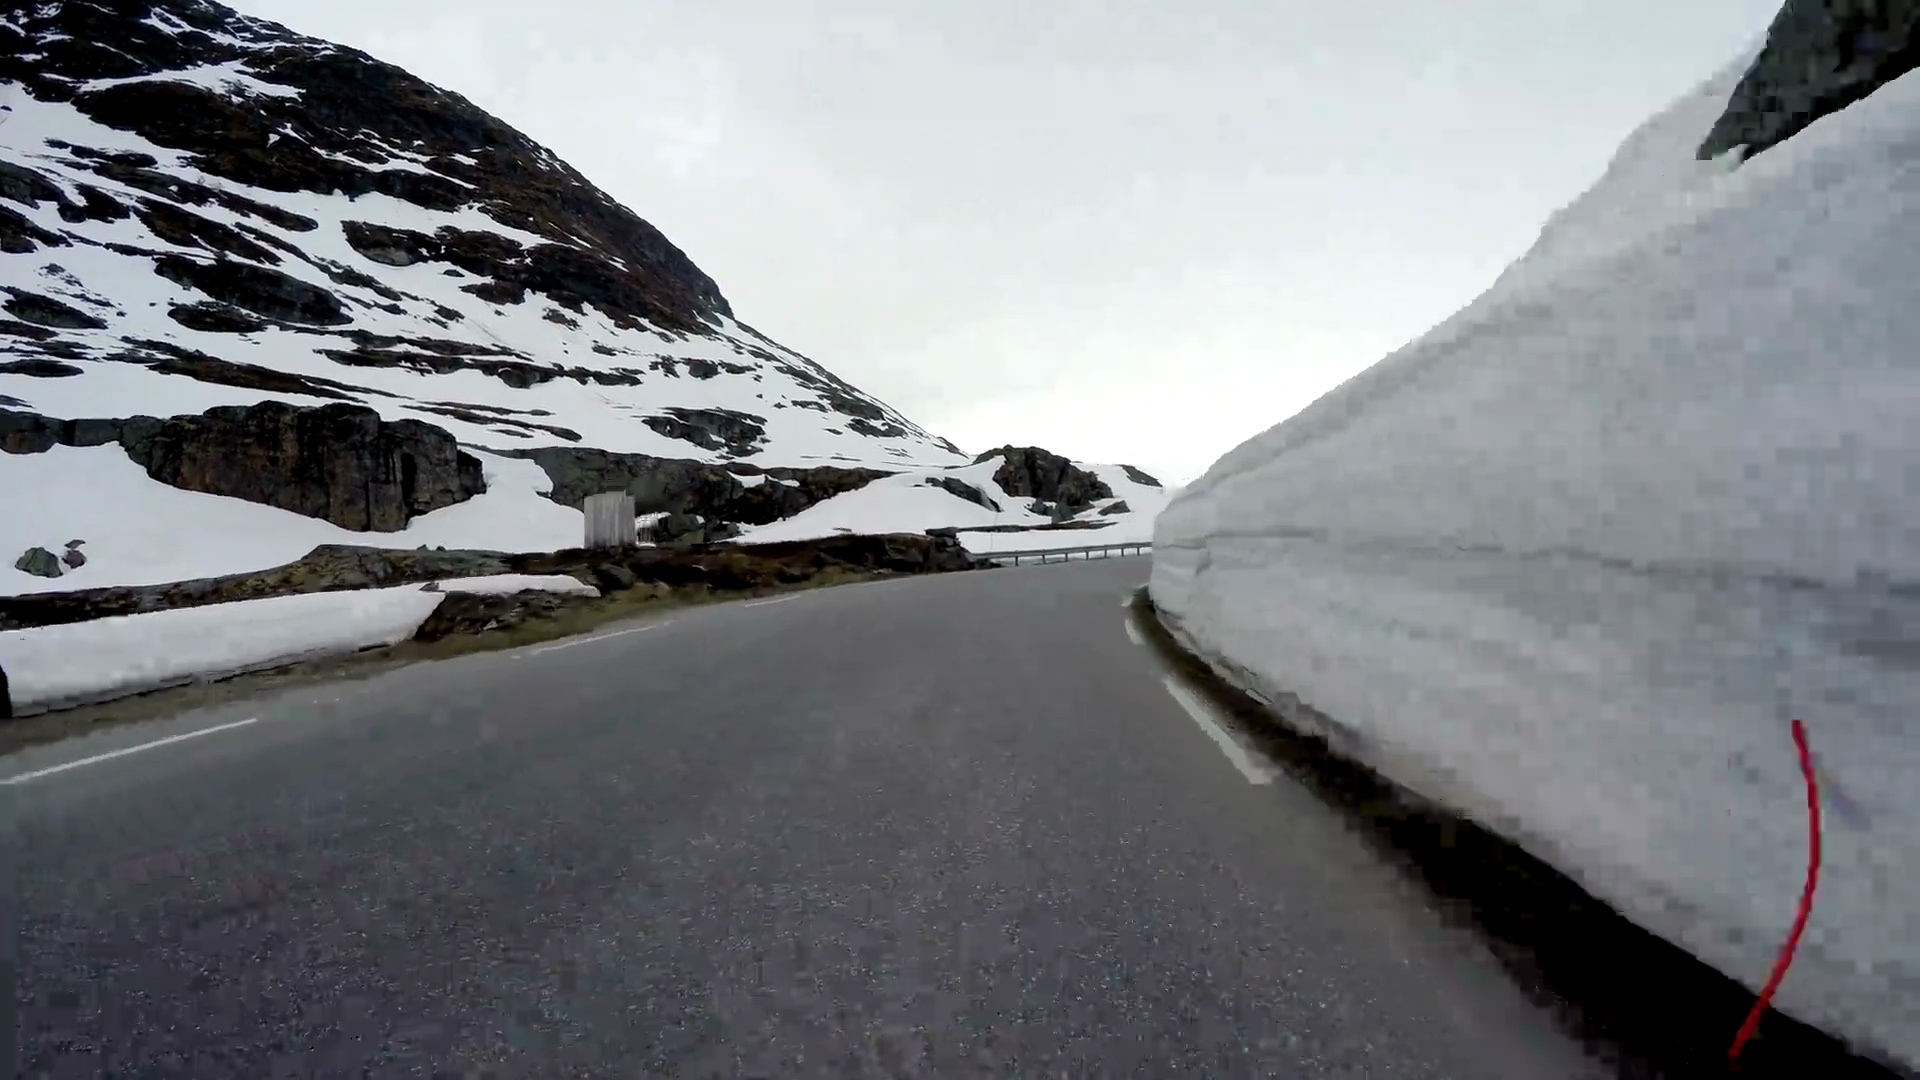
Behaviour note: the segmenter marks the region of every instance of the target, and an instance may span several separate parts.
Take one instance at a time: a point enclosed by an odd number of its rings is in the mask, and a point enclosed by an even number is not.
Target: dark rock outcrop
[[[161,421],[153,417],[135,417],[123,419],[91,419],[61,420],[19,410],[0,409],[0,452],[19,454],[42,453],[56,445],[83,447],[98,446],[116,442],[137,445],[159,428]]]
[[[244,334],[259,331],[269,325],[266,321],[229,304],[211,301],[202,301],[189,304],[171,306],[168,316],[184,327],[203,332]]]
[[[176,246],[200,249],[258,263],[276,265],[281,262],[280,256],[231,227],[212,220],[165,201],[148,199],[142,200],[135,213],[154,235]]]
[[[1119,466],[1130,481],[1137,484],[1155,487],[1165,487],[1162,483],[1149,474],[1131,465],[1123,464]]]
[[[689,408],[669,407],[663,416],[645,417],[643,423],[661,435],[690,442],[705,449],[723,451],[736,457],[749,456],[760,449],[766,438],[766,418],[735,410],[720,408]]]
[[[940,488],[955,496],[996,513],[1001,512],[1001,507],[979,488],[955,477],[942,477],[926,481],[927,485]]]
[[[59,378],[79,376],[84,373],[82,368],[56,359],[41,357],[30,357],[17,360],[0,363],[0,374],[8,374],[42,378]]]
[[[974,461],[981,462],[997,456],[1004,459],[992,478],[1009,496],[1030,497],[1061,505],[1071,514],[1089,508],[1098,500],[1113,497],[1111,489],[1095,475],[1079,468],[1063,457],[1040,448],[1006,446],[979,454]]]
[[[1697,156],[1706,160],[1743,145],[1749,158],[1795,135],[1809,125],[1864,98],[1920,65],[1920,0],[1787,0],[1770,26],[1764,48],[1734,90],[1726,108],[1701,145]]]
[[[1119,500],[1102,508],[1097,512],[1101,516],[1108,516],[1127,513],[1131,513],[1131,507],[1123,500]]]
[[[23,289],[9,286],[3,289],[8,298],[0,307],[21,321],[39,326],[60,329],[81,329],[96,330],[105,328],[107,324],[102,320],[61,301]]]
[[[461,502],[485,491],[480,461],[460,450],[450,433],[419,420],[384,421],[373,409],[344,403],[308,408],[268,401],[254,406],[215,408],[199,416],[179,416],[163,421],[153,435],[136,445],[121,444],[150,477],[178,488],[235,497],[329,521],[346,529],[389,532],[403,529],[411,518]]]
[[[578,509],[589,495],[623,490],[634,497],[636,514],[692,514],[706,521],[759,526],[791,516],[827,498],[852,491],[890,473],[879,470],[826,466],[804,469],[779,467],[766,469],[742,463],[716,464],[572,447],[545,447],[501,452],[539,463],[554,485],[548,497],[558,504]],[[765,482],[749,487],[741,482],[740,476],[767,476]]]
[[[155,259],[154,272],[163,278],[254,314],[279,321],[316,326],[341,326],[352,321],[341,300],[329,291],[273,269],[227,259],[206,262],[179,255],[165,255]]]
[[[16,560],[14,569],[34,576],[51,579],[63,576],[64,571],[60,558],[48,549],[41,547],[35,547],[29,549]]]
[[[77,569],[85,565],[88,557],[77,547],[69,547],[60,557],[61,562],[68,570]]]

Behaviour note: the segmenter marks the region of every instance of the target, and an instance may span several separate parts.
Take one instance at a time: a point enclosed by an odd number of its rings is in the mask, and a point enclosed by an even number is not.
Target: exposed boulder
[[[739,536],[740,530],[736,523],[708,519],[696,514],[670,513],[643,529],[641,537],[643,541],[659,545],[683,547],[716,543]]]
[[[605,594],[625,591],[638,585],[638,577],[634,572],[623,566],[616,564],[608,564],[593,569],[594,584]]]
[[[77,569],[85,565],[88,557],[77,547],[69,547],[61,556],[60,560],[67,570]]]
[[[1766,45],[1728,99],[1727,106],[1698,149],[1698,156],[1706,160],[1743,145],[1749,158],[1789,138],[1816,121],[1862,99],[1920,65],[1920,0],[1787,0],[1768,29]]]
[[[524,590],[513,594],[447,592],[440,603],[415,632],[414,640],[430,642],[457,635],[470,635],[511,628],[529,621],[550,619],[566,608],[580,606],[590,599],[582,594],[569,594],[535,590]]]
[[[1131,465],[1123,464],[1119,466],[1130,481],[1137,484],[1159,488],[1165,485],[1149,474]]]
[[[29,549],[17,559],[14,565],[15,569],[37,577],[52,579],[61,577],[64,573],[60,558],[51,551],[43,547],[35,547]]]
[[[1113,497],[1113,491],[1095,475],[1079,468],[1063,457],[1040,448],[1007,446],[978,455],[976,463],[1000,456],[1003,462],[993,475],[993,481],[1011,496],[1033,498],[1059,504],[1072,514],[1090,507],[1098,500]]]
[[[1108,516],[1133,512],[1125,500],[1119,500],[1102,508],[1097,512],[1101,516]]]
[[[462,502],[486,490],[479,460],[459,449],[453,437],[441,428],[416,420],[384,421],[373,409],[344,403],[308,408],[267,401],[254,406],[215,408],[201,415],[172,417],[139,445],[122,444],[153,479],[184,489],[235,497],[325,520],[350,530],[391,532],[402,530],[413,517]]]

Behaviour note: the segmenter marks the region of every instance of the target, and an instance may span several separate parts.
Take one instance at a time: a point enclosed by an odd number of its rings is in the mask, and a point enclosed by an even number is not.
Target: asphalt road
[[[1313,798],[1205,731],[1168,690],[1153,655],[1129,639],[1122,596],[1147,576],[1144,558],[885,582],[687,611],[590,639],[437,663],[110,732],[0,759],[0,795],[13,822],[0,853],[19,889],[10,911],[21,1076],[512,1076],[1091,1076],[1569,1078],[1603,1073],[1507,982],[1479,944],[1446,930],[1426,902]],[[209,733],[90,762],[91,758],[209,729]]]

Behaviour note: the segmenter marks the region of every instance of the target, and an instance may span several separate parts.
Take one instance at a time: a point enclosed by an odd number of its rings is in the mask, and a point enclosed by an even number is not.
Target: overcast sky
[[[239,9],[360,48],[462,94],[543,143],[662,230],[717,281],[741,318],[972,451],[1007,442],[1037,443],[1086,461],[1129,461],[1183,480],[1465,304],[1531,243],[1545,217],[1591,183],[1633,127],[1760,39],[1777,0],[632,0],[236,0]]]

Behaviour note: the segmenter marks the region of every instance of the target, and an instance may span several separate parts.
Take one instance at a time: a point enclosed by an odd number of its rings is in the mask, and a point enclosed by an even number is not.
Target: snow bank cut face
[[[164,687],[185,679],[222,677],[266,666],[396,643],[410,638],[445,596],[421,592],[417,585],[397,588],[277,597],[95,620],[76,624],[0,632],[0,666],[6,667],[16,707],[31,709],[60,706]]]
[[[1471,307],[1219,461],[1168,505],[1154,527],[1153,599],[1201,648],[1250,672],[1266,695],[1295,694],[1371,745],[1384,771],[1508,833],[1631,918],[1753,987],[1766,975],[1805,868],[1800,782],[1786,720],[1803,716],[1824,770],[1858,813],[1831,828],[1814,925],[1776,1004],[1795,1016],[1920,1067],[1919,877],[1898,869],[1920,865],[1919,669],[1901,659],[1920,625],[1920,432],[1919,299],[1920,195],[1909,164],[1920,126],[1920,73],[1907,75],[1734,169],[1694,157],[1732,82],[1725,74],[1635,135],[1598,186],[1549,223],[1538,246]]]

